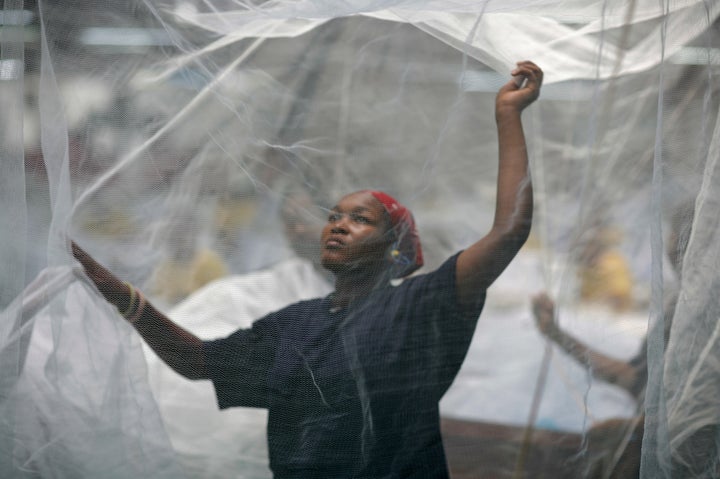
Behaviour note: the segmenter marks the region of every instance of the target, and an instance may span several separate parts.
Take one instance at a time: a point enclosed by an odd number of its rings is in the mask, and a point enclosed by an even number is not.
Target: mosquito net
[[[204,340],[224,337],[287,305],[333,292],[333,277],[318,265],[319,229],[340,197],[361,189],[386,191],[412,210],[423,247],[424,265],[415,275],[443,270],[446,259],[483,237],[492,226],[498,171],[495,95],[519,60],[532,60],[545,71],[540,98],[522,113],[535,199],[532,231],[523,248],[489,290],[476,327],[450,353],[465,359],[439,403],[444,450],[451,477],[717,477],[720,472],[720,305],[718,298],[720,255],[720,135],[719,126],[720,3],[700,0],[370,1],[343,2],[202,0],[64,1],[5,0],[0,15],[0,198],[2,202],[0,294],[0,474],[4,477],[83,478],[270,478],[268,436],[284,436],[277,426],[266,432],[267,409],[236,407],[220,410],[212,382],[186,380],[163,363],[85,275],[69,249],[72,239],[119,278],[132,284],[172,320]],[[336,380],[358,397],[362,425],[347,424],[349,440],[372,448],[385,418],[376,384],[394,390],[388,355],[366,359],[375,369],[357,373],[355,352],[373,349],[345,343],[351,373]],[[347,450],[342,444],[306,438],[297,447],[331,462]],[[298,365],[307,370],[322,399],[320,406],[332,408],[322,390],[329,377],[320,357]],[[406,416],[434,415],[418,392],[405,391],[401,400]],[[412,356],[429,383],[435,376],[420,345]],[[243,387],[251,391],[260,382],[251,376]],[[430,288],[423,294],[432,301],[441,293]],[[278,407],[269,416],[293,414]],[[276,368],[281,379],[296,373]]]

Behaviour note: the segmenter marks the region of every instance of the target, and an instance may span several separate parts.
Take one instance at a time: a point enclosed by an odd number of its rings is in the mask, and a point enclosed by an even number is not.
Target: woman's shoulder
[[[286,306],[271,314],[279,320],[296,319],[300,316],[312,314],[321,309],[323,304],[329,301],[327,297],[320,297],[297,301]]]
[[[446,259],[438,266],[433,269],[425,270],[425,268],[410,276],[397,280],[391,281],[391,285],[396,287],[401,286],[410,287],[427,282],[440,282],[445,286],[454,285],[456,267],[457,259],[462,251],[459,251]]]

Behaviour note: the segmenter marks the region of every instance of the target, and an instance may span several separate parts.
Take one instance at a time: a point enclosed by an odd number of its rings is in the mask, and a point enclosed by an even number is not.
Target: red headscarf
[[[391,223],[396,239],[391,249],[392,273],[392,278],[402,278],[412,273],[423,265],[423,256],[419,237],[413,216],[409,209],[404,206],[391,196],[381,191],[367,190],[382,204],[389,215]]]

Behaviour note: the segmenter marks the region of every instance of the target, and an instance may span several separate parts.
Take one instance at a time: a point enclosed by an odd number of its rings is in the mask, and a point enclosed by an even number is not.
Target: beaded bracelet
[[[134,313],[130,317],[126,316],[126,319],[132,324],[136,323],[141,317],[145,309],[146,305],[146,300],[144,296],[141,292],[136,290],[137,295],[139,299],[137,308]]]
[[[120,313],[123,317],[127,317],[133,309],[136,297],[136,290],[131,284],[124,280],[123,284],[127,286],[129,291],[130,297],[129,302],[127,308],[124,312],[120,310]]]

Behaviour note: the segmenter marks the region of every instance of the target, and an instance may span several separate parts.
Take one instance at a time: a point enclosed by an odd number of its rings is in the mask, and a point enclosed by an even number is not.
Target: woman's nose
[[[331,231],[334,233],[347,233],[347,216],[343,215],[331,222]]]

